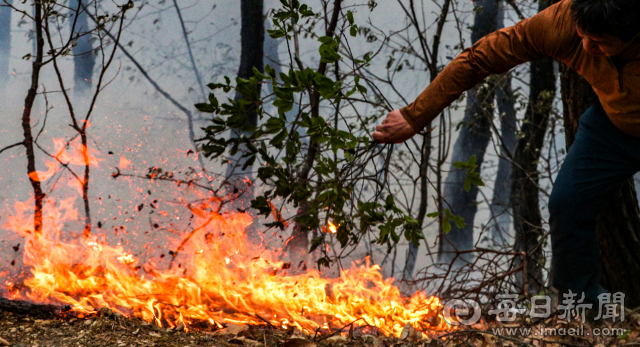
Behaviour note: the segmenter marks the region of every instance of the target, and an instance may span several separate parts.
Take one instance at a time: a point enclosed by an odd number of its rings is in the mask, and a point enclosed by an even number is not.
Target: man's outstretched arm
[[[532,17],[522,21],[511,27],[499,30],[483,38],[471,47],[465,50],[449,64],[442,71],[428,86],[413,103],[401,109],[390,112],[385,120],[377,126],[373,138],[379,142],[394,143],[404,142],[423,129],[464,92],[476,85],[489,75],[503,73],[520,64],[545,56],[552,56],[562,60],[568,58],[580,44],[575,31],[575,24],[570,15],[570,0],[563,0]]]

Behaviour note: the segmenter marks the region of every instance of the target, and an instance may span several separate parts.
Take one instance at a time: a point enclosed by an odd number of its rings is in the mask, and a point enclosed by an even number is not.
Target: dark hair
[[[632,40],[640,31],[640,0],[572,0],[571,9],[571,15],[580,29],[586,33],[592,35],[607,35],[616,37],[628,42]]]

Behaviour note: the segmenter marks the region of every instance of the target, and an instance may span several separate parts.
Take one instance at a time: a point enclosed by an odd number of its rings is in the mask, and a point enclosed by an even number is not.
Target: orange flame
[[[48,170],[46,171],[37,171],[31,172],[30,171],[29,176],[33,181],[37,181],[42,182],[47,180],[55,174],[58,170],[59,165],[56,162],[50,161],[45,164],[48,168]]]
[[[54,138],[55,157],[62,163],[80,166],[87,165],[97,166],[102,159],[97,159],[97,151],[93,148],[88,148],[82,144],[79,138],[68,143],[68,147],[65,139],[59,138]]]
[[[52,156],[56,159],[45,162],[48,169],[47,171],[33,171],[28,174],[32,180],[42,182],[46,181],[59,171],[61,164],[68,165],[74,165],[78,166],[85,165],[91,165],[98,166],[100,159],[96,156],[97,152],[95,149],[84,146],[79,139],[74,140],[68,143],[62,138],[53,138],[54,150]],[[82,185],[83,181],[79,183]]]
[[[342,272],[338,278],[327,278],[314,269],[298,275],[288,275],[275,271],[288,268],[275,252],[266,251],[246,239],[245,228],[252,223],[251,217],[242,213],[218,214],[218,200],[212,200],[213,206],[189,206],[194,213],[193,229],[200,229],[184,242],[179,255],[182,267],[165,270],[151,260],[140,267],[139,260],[119,245],[115,247],[99,241],[95,235],[72,242],[62,242],[63,227],[79,217],[73,205],[73,198],[46,205],[43,232],[40,236],[30,233],[32,212],[30,203],[18,203],[4,226],[26,238],[23,263],[30,268],[31,276],[23,282],[30,290],[21,292],[14,291],[12,295],[40,302],[71,304],[74,313],[90,314],[102,307],[164,326],[174,327],[181,323],[187,326],[195,322],[206,322],[219,329],[224,323],[247,324],[264,324],[265,320],[276,326],[297,328],[308,333],[324,329],[331,330],[353,323],[377,327],[383,334],[399,336],[407,322],[420,331],[435,331],[451,329],[441,315],[441,304],[438,298],[418,292],[410,298],[404,298],[391,279],[384,279],[378,265],[371,265],[368,259]]]

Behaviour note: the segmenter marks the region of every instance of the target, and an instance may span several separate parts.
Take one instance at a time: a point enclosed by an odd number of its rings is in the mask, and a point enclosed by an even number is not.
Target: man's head
[[[615,56],[627,48],[636,36],[640,35],[640,0],[572,0],[571,13],[576,23],[578,33],[582,39],[583,45],[587,52],[594,55]]]

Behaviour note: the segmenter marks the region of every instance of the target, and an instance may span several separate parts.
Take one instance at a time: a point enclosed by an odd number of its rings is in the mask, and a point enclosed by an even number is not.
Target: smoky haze
[[[167,244],[178,242],[189,227],[190,211],[183,206],[193,199],[191,188],[144,178],[151,168],[159,168],[178,177],[188,177],[205,165],[211,179],[210,185],[215,188],[222,180],[214,174],[224,172],[224,167],[217,161],[202,160],[194,150],[193,138],[202,136],[200,128],[207,125],[208,115],[196,112],[193,104],[203,101],[204,97],[189,55],[180,21],[172,1],[136,2],[135,8],[127,14],[121,40],[123,46],[143,68],[153,81],[191,112],[192,120],[157,90],[122,51],[118,51],[101,87],[105,88],[94,107],[88,130],[89,146],[97,151],[98,164],[92,167],[89,192],[94,233],[109,243],[124,245],[143,262],[148,261],[167,262]],[[185,0],[177,2],[183,17],[197,70],[203,84],[223,81],[223,76],[233,77],[237,74],[240,52],[240,1]],[[13,11],[8,32],[0,29],[0,74],[3,99],[0,103],[0,148],[23,140],[20,121],[26,93],[29,87],[32,59],[25,56],[33,52],[33,25],[28,18]],[[67,109],[52,68],[43,69],[32,119],[34,133],[42,130],[39,140],[41,146],[51,152],[55,149],[54,139],[70,139],[74,136]],[[22,146],[0,153],[0,226],[4,223],[18,201],[26,201],[33,195],[27,174],[27,160]],[[374,25],[388,35],[409,25],[397,3],[381,2],[372,12],[365,6],[350,7],[361,26]],[[444,65],[461,50],[457,46],[462,38],[465,48],[470,44],[468,28],[473,17],[472,3],[457,4],[460,17],[446,25],[440,60]],[[82,204],[75,179],[63,168],[43,184],[50,202],[77,196],[76,206],[81,214]],[[413,100],[429,83],[427,71],[407,69],[398,73],[397,89],[406,99],[390,100],[398,108]],[[0,269],[19,270],[23,239],[0,227]],[[86,114],[91,98],[78,88],[73,57],[69,55],[60,61],[60,68],[78,113]],[[284,71],[288,70],[290,53],[285,43],[267,38],[265,44],[266,64],[277,65]],[[482,194],[490,196],[493,185],[491,178],[498,161],[495,146],[487,151],[486,168],[487,186],[480,189]],[[309,37],[301,42],[301,57],[307,64],[318,65],[317,41]],[[387,276],[398,276],[402,271],[406,250],[406,241],[394,253],[394,269],[388,261],[384,269]],[[356,54],[363,54],[379,46],[360,38],[352,48]],[[436,20],[438,8],[434,3],[424,1],[425,22]],[[475,218],[476,232],[488,223],[489,213],[485,205]],[[394,53],[388,48],[370,68],[382,70]],[[433,248],[438,229],[434,222],[424,229],[428,244]],[[68,225],[66,236],[72,239],[82,237],[82,224],[80,220],[76,225]],[[423,244],[416,261],[418,269],[432,262]],[[48,158],[42,151],[37,151],[37,171],[45,171]],[[377,263],[388,256],[381,247],[372,259]],[[266,0],[265,13],[280,5],[280,1]],[[451,112],[454,124],[463,117],[463,109]],[[0,26],[6,19],[10,8],[1,7]],[[15,2],[17,10],[31,11],[31,5]],[[58,23],[62,33],[68,35],[69,22]],[[100,2],[107,12],[115,13],[112,3]],[[282,241],[277,238],[268,238],[274,247],[282,247]],[[308,1],[312,8],[321,9],[320,1]],[[415,57],[407,56],[406,60],[415,66],[419,64]],[[505,25],[513,24],[513,15],[506,15]],[[362,109],[367,114],[384,113],[375,109]],[[117,172],[142,177],[112,176]],[[515,87],[527,89],[521,82],[515,81]],[[383,87],[382,92],[391,94],[390,88]],[[101,64],[99,55],[94,70]],[[365,255],[363,251],[356,254],[356,258]],[[93,79],[91,88],[97,88]]]

